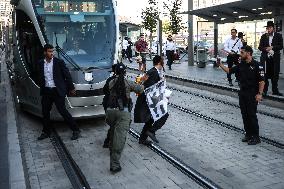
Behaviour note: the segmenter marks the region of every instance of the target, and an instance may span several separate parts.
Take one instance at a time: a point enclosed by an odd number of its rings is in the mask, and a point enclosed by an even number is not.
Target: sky
[[[122,16],[133,17],[141,17],[141,13],[142,9],[146,7],[148,4],[148,0],[117,0],[118,7],[118,15]],[[183,9],[186,9],[187,7],[187,0],[183,0]],[[157,1],[163,5],[162,2],[165,0],[159,0]]]

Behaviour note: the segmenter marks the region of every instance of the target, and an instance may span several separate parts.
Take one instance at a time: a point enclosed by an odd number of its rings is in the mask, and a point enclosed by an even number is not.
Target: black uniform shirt
[[[233,67],[230,69],[230,73],[237,73],[239,74],[240,82],[240,94],[247,94],[256,95],[259,91],[259,82],[264,81],[264,71],[263,66],[260,65],[257,61],[253,60],[249,63],[243,61],[239,64],[238,65]]]

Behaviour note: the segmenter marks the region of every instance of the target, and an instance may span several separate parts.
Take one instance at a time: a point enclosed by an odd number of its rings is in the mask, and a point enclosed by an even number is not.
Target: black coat
[[[268,54],[266,50],[264,49],[267,47],[269,47],[269,35],[267,34],[263,34],[261,37],[259,47],[258,47],[261,52],[262,50],[260,61],[262,65],[265,65],[265,62],[267,62],[266,66],[265,70],[272,70],[271,76],[269,73],[268,77],[278,76],[278,75],[280,71],[280,59],[281,55],[280,50],[284,49],[283,48],[283,39],[282,35],[278,33],[274,33],[274,35],[271,46],[273,46],[274,56],[273,55],[273,60],[270,62],[270,61],[267,61],[268,57],[267,54]],[[274,64],[270,63],[273,62],[273,63]]]
[[[53,59],[53,77],[54,81],[57,91],[60,96],[66,96],[68,91],[75,89],[74,87],[70,73],[63,60],[62,60],[55,57]],[[43,95],[43,90],[45,86],[44,67],[44,59],[43,59],[39,61],[39,80],[40,94]]]
[[[144,123],[150,120],[151,118],[151,113],[147,104],[146,100],[146,96],[144,92],[142,94],[138,96],[135,107],[134,112],[134,122],[137,123]],[[149,76],[148,80],[144,82],[144,87],[147,88],[159,82],[160,81],[160,77],[155,67],[152,67],[147,73],[148,77]]]

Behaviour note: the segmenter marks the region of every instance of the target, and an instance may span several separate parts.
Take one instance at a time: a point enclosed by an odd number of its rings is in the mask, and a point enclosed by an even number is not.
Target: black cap
[[[274,29],[275,26],[273,22],[274,21],[268,21],[266,26],[264,27],[273,27]]]
[[[238,38],[245,36],[246,35],[242,33],[244,32],[238,32]]]
[[[118,75],[127,73],[126,72],[126,67],[123,63],[120,63],[116,64],[115,73]]]

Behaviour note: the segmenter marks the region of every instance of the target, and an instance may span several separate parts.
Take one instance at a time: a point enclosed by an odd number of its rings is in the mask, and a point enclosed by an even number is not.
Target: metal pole
[[[214,22],[214,57],[217,58],[218,54],[218,23],[216,22]],[[215,61],[214,66],[215,68],[217,66]]]
[[[188,62],[188,66],[193,66],[194,64],[194,56],[193,58],[194,54],[193,41],[193,16],[188,13]],[[191,10],[193,10],[193,0],[188,0],[188,12]]]
[[[159,42],[159,52],[156,53],[159,53],[160,56],[162,56],[163,40],[162,37],[162,20],[159,19],[159,40],[158,38]]]
[[[257,49],[257,21],[255,21],[255,34],[254,39],[255,37],[254,42],[254,48]]]

